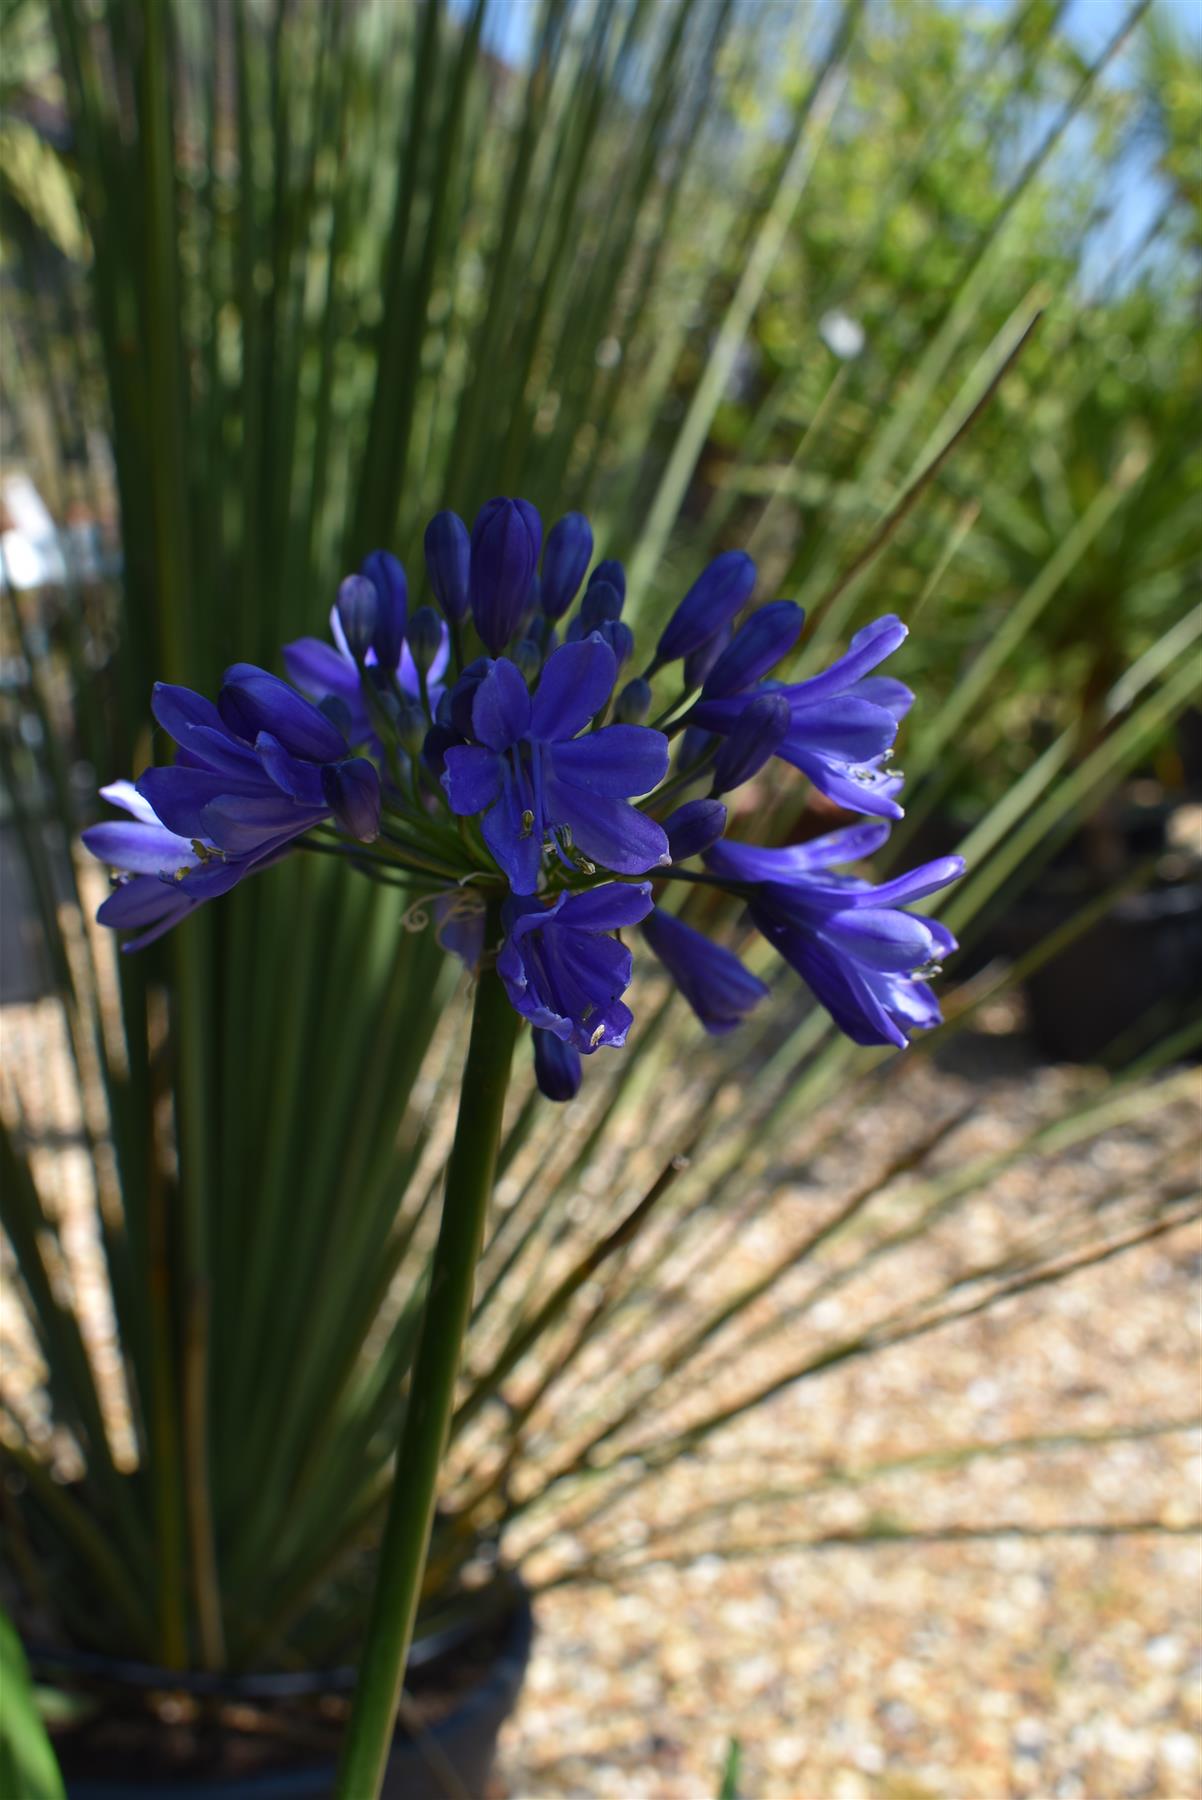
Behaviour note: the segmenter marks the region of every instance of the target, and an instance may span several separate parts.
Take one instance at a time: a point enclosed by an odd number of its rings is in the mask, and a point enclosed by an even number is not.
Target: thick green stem
[[[518,1021],[494,968],[484,967],[479,977],[454,1142],[448,1163],[442,1217],[399,1447],[353,1710],[339,1773],[338,1800],[368,1800],[379,1793],[390,1743],[429,1542],[439,1471],[448,1433],[463,1340],[470,1315],[474,1280],[494,1178],[504,1105]],[[497,907],[489,903],[484,943],[494,945],[498,931]]]

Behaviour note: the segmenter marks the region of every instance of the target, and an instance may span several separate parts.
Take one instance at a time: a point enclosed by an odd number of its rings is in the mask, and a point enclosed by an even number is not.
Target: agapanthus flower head
[[[754,926],[797,968],[840,1027],[859,1042],[898,1045],[940,1016],[926,977],[955,941],[938,920],[910,911],[910,903],[956,877],[961,864],[949,857],[877,886],[839,871],[880,847],[888,826],[863,824],[784,850],[729,842],[724,794],[741,788],[740,817],[755,807],[752,779],[789,763],[844,809],[870,817],[896,817],[902,778],[888,763],[911,692],[875,669],[906,637],[892,615],[863,628],[827,669],[800,682],[781,678],[805,620],[800,607],[781,599],[742,615],[756,584],[755,564],[737,549],[714,558],[676,608],[641,673],[620,677],[636,648],[622,564],[603,558],[584,579],[595,547],[588,519],[570,512],[543,539],[539,513],[525,499],[497,498],[480,509],[471,532],[453,512],[438,513],[423,535],[433,606],[410,612],[404,567],[389,551],[374,551],[338,588],[327,642],[304,637],[283,649],[292,686],[253,664],[228,669],[216,704],[184,688],[157,687],[152,710],[180,746],[175,764],[104,790],[131,818],[92,826],[85,840],[118,874],[99,917],[147,943],[204,902],[300,846],[343,855],[360,873],[415,891],[406,920],[433,913],[439,943],[478,973],[495,963],[514,1007],[532,1024],[535,1078],[549,1098],[568,1101],[579,1090],[583,1056],[626,1040],[632,951],[619,934],[633,924],[710,1033],[733,1031],[767,993],[736,953],[697,927],[713,908],[690,909],[698,882],[737,899]]]
[[[802,844],[773,850],[724,840],[706,852],[706,865],[720,878],[738,883],[756,926],[798,972],[844,1032],[858,1043],[906,1046],[908,1030],[939,1024],[941,1015],[927,978],[957,946],[953,935],[938,920],[905,910],[909,903],[939,890],[963,874],[963,859],[945,856],[879,885],[831,871],[877,851],[889,836],[888,825],[857,825]]]

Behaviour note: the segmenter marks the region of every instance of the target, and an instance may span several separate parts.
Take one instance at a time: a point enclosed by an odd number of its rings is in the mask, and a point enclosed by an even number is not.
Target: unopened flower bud
[[[711,798],[687,802],[675,810],[664,823],[671,856],[674,863],[682,862],[707,850],[722,837],[726,824],[727,810],[721,801]]]
[[[537,1083],[544,1096],[554,1101],[565,1102],[575,1097],[581,1084],[582,1068],[580,1054],[574,1046],[563,1042],[551,1031],[536,1027],[532,1033],[535,1071]]]
[[[350,835],[364,842],[370,842],[378,836],[380,819],[380,787],[376,768],[367,758],[357,757],[324,766],[321,779],[325,797],[338,825]]]
[[[436,514],[427,527],[424,538],[424,550],[430,586],[445,616],[454,623],[466,617],[469,600],[470,538],[464,521],[451,510]]]
[[[613,584],[605,581],[590,583],[582,602],[580,616],[583,633],[587,635],[605,623],[617,621],[621,616],[623,605],[623,596]]]
[[[409,622],[407,633],[407,639],[414,663],[421,674],[427,673],[441,646],[444,627],[435,608],[426,606],[417,610]]]
[[[655,663],[660,664],[686,657],[716,635],[729,623],[751,595],[756,579],[755,563],[743,551],[730,551],[715,558],[702,573],[675,610],[659,640]]]
[[[790,727],[791,711],[787,698],[780,694],[763,694],[748,703],[728,736],[723,740],[716,757],[712,793],[719,794],[739,786],[750,779],[777,750]]]
[[[481,639],[494,655],[500,654],[513,635],[528,596],[541,545],[541,522],[535,508],[528,501],[499,498],[487,502],[477,515],[472,531],[469,590],[471,610]]]
[[[362,566],[362,572],[376,589],[378,608],[372,642],[379,664],[390,673],[396,670],[400,661],[407,615],[407,581],[404,569],[396,557],[385,551],[374,551],[366,557]]]
[[[542,667],[543,659],[541,648],[533,639],[527,637],[520,640],[512,651],[512,659],[522,674],[528,684],[535,678]]]
[[[725,649],[717,656],[704,676],[703,700],[722,698],[746,690],[770,671],[794,647],[804,623],[804,610],[792,602],[782,601],[763,606],[751,614]]]
[[[612,621],[605,621],[599,628],[600,634],[613,650],[619,670],[630,659],[634,651],[635,643],[632,629],[621,619]]]
[[[417,757],[423,749],[428,729],[428,722],[420,706],[415,702],[407,698],[396,704],[395,728],[399,745],[412,757]]]
[[[653,697],[650,683],[641,677],[633,677],[621,690],[615,703],[614,718],[616,722],[640,725],[644,723],[650,712]]]
[[[362,662],[372,644],[377,624],[379,605],[375,584],[364,575],[352,574],[344,579],[339,586],[337,598],[337,614],[348,649],[356,662]]]
[[[582,513],[569,513],[552,527],[548,534],[543,552],[540,602],[544,615],[553,620],[561,618],[575,598],[592,554],[593,536],[589,522]]]
[[[627,586],[624,565],[616,559],[603,559],[590,574],[585,592],[600,582],[606,582],[617,590],[624,602]]]

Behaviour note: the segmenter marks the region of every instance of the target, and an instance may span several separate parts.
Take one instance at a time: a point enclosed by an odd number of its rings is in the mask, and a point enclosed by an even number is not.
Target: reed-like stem
[[[494,967],[485,965],[479,976],[455,1134],[447,1170],[442,1216],[399,1447],[354,1704],[339,1774],[338,1800],[366,1800],[378,1794],[386,1763],[426,1559],[441,1461],[447,1438],[463,1341],[470,1314],[474,1280],[495,1173],[503,1111],[518,1021]],[[494,945],[499,931],[497,904],[489,903],[484,943]]]

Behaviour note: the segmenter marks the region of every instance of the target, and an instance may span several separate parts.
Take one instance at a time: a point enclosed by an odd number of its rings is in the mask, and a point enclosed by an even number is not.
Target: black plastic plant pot
[[[1202,884],[1184,882],[1133,896],[1117,905],[1113,912],[1028,978],[1026,986],[1032,1036],[1043,1053],[1055,1060],[1094,1062],[1127,1033],[1137,1031],[1143,1018],[1154,1015],[1162,1029],[1171,1030],[1184,1023],[1202,1002]],[[1084,897],[1048,906],[1042,929],[1050,929],[1070,918]]]
[[[38,1677],[92,1696],[102,1712],[128,1711],[139,1697],[174,1696],[176,1711],[218,1710],[226,1723],[209,1728],[202,1747],[186,1757],[179,1754],[178,1728],[165,1720],[160,1731],[177,1739],[174,1748],[155,1744],[153,1733],[131,1734],[123,1755],[119,1730],[98,1747],[85,1730],[55,1734],[69,1800],[326,1800],[334,1794],[336,1763],[327,1709],[345,1709],[355,1672],[349,1669],[241,1677],[185,1675],[91,1655],[57,1654],[34,1646],[28,1654]],[[531,1651],[534,1623],[528,1594],[515,1585],[506,1610],[469,1630],[458,1627],[415,1643],[406,1684],[420,1714],[424,1696],[454,1695],[428,1724],[398,1725],[383,1787],[384,1800],[478,1800],[487,1790],[501,1727],[517,1703]],[[254,1768],[239,1769],[246,1730],[259,1723]],[[323,1734],[310,1733],[315,1748],[306,1750],[305,1707],[313,1721],[324,1706],[327,1716]],[[262,1755],[262,1725],[277,1733],[278,1756]]]

